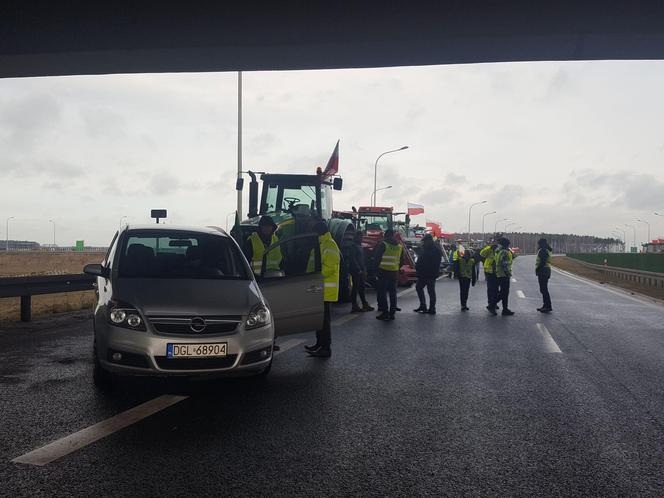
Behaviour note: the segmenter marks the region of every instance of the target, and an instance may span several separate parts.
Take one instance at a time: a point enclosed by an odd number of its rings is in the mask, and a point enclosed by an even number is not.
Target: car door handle
[[[309,286],[306,290],[306,292],[314,293],[318,293],[322,292],[323,288],[322,286],[316,285],[311,285],[313,286]]]

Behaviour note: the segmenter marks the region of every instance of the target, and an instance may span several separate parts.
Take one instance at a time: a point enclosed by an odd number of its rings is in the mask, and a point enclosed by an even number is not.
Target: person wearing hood
[[[380,313],[376,318],[380,320],[394,320],[397,309],[397,288],[398,275],[404,257],[403,246],[395,239],[393,229],[387,229],[384,234],[384,240],[377,245],[374,256],[374,264],[376,265],[377,283],[377,292],[378,310]],[[389,296],[389,309],[388,306],[388,294]]]
[[[495,274],[497,278],[498,290],[498,301],[502,301],[502,316],[509,316],[514,315],[514,312],[509,309],[508,305],[510,285],[510,281],[512,273],[512,268],[513,254],[510,248],[510,240],[504,237],[498,238],[498,247],[496,250],[494,258]],[[489,310],[492,315],[497,315],[496,307]]]
[[[495,253],[498,247],[497,243],[495,243],[495,239],[492,239],[479,253],[483,263],[487,292],[487,311],[495,310],[497,301],[497,289],[498,291],[497,278],[494,269],[494,263]]]
[[[537,308],[537,311],[547,313],[552,311],[552,307],[551,300],[548,288],[548,284],[551,274],[551,263],[552,249],[549,245],[547,239],[543,238],[538,240],[538,251],[536,259],[536,276],[537,274],[540,289],[543,299],[543,305],[541,308]]]
[[[313,231],[319,234],[318,241],[320,250],[321,266],[321,271],[324,282],[324,319],[322,329],[316,331],[316,343],[311,346],[305,346],[305,350],[313,357],[329,358],[331,355],[331,302],[338,302],[339,294],[339,286],[341,254],[339,249],[331,234],[325,221],[320,221],[313,227]],[[315,264],[314,250],[312,250],[309,258],[308,271],[312,270]]]
[[[458,281],[459,279],[461,311],[468,311],[467,302],[469,295],[470,285],[475,286],[477,278],[477,268],[472,250],[466,249],[462,255],[457,260],[455,264],[455,274]]]
[[[436,314],[436,289],[435,291],[436,280],[440,273],[440,266],[442,258],[442,253],[435,243],[431,234],[426,234],[422,240],[422,246],[421,253],[417,259],[416,266],[417,279],[416,290],[420,303],[419,307],[413,311],[430,314]],[[425,286],[429,296],[429,307],[427,308],[424,292]]]

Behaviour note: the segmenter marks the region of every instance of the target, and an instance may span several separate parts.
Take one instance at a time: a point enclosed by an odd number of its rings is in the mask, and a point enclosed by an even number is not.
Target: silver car
[[[273,271],[256,278],[235,240],[219,228],[178,227],[169,225],[125,226],[116,234],[102,263],[86,266],[83,272],[97,276],[98,299],[94,315],[94,380],[99,385],[108,386],[116,374],[153,375],[266,375],[271,369],[274,337],[319,329],[323,319],[323,284],[320,272],[320,258],[314,234],[302,235],[282,241],[266,251],[265,258],[279,246],[287,253],[285,244],[308,244],[316,253],[316,272],[305,272],[306,265],[289,265],[290,271]]]

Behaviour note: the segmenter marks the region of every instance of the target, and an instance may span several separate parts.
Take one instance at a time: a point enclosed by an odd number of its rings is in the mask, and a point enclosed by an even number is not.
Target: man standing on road
[[[322,357],[327,358],[331,356],[331,302],[338,302],[339,292],[340,264],[340,252],[338,247],[328,229],[327,225],[323,220],[316,223],[313,229],[319,235],[318,239],[321,259],[321,270],[324,281],[324,314],[323,329],[316,331],[316,343],[312,346],[305,346],[306,351],[313,357]],[[310,270],[314,265],[314,253],[312,249],[309,261],[308,269]]]
[[[548,284],[551,274],[551,263],[552,249],[545,238],[538,239],[538,251],[536,259],[536,273],[538,280],[541,293],[543,297],[543,306],[537,310],[544,313],[552,312],[551,298],[548,289]]]
[[[482,260],[487,288],[487,310],[491,311],[496,309],[497,303],[497,279],[494,270],[494,262],[495,252],[497,248],[497,243],[492,239],[487,246],[482,249],[479,254]]]
[[[513,311],[509,310],[508,303],[509,298],[510,282],[512,271],[513,252],[510,249],[510,241],[504,237],[498,238],[498,247],[495,253],[494,262],[498,286],[498,300],[502,302],[502,316],[509,316],[514,315]],[[495,309],[489,310],[493,315],[497,314]]]
[[[475,285],[477,278],[477,274],[475,260],[471,249],[466,249],[463,256],[459,257],[455,265],[455,274],[459,281],[460,293],[461,311],[468,311],[467,302],[469,294],[470,285]]]
[[[243,251],[255,275],[261,276],[263,268],[263,257],[267,249],[272,245],[276,244],[279,240],[275,234],[277,227],[273,220],[270,216],[262,216],[259,221],[258,226],[258,230],[250,235],[244,244]],[[276,271],[280,270],[283,260],[283,256],[280,248],[278,247],[269,252],[266,261],[266,271]],[[279,351],[280,347],[276,343],[276,338],[273,345],[273,351]]]
[[[377,278],[377,293],[378,309],[380,313],[376,318],[380,320],[394,320],[397,309],[397,292],[396,290],[399,272],[403,255],[403,247],[394,237],[394,232],[391,228],[384,232],[384,240],[376,246],[374,258],[374,264],[378,267],[376,268]],[[388,307],[388,293],[389,295],[389,310]]]
[[[375,309],[370,306],[366,299],[365,292],[365,286],[367,271],[364,254],[362,246],[363,233],[359,231],[355,233],[352,243],[348,245],[348,253],[346,257],[348,264],[349,270],[352,280],[351,303],[352,305],[351,312],[361,312],[372,311]],[[361,301],[361,308],[357,303],[358,295]]]
[[[431,234],[426,234],[422,240],[422,250],[416,262],[416,269],[417,277],[416,290],[420,303],[419,307],[413,311],[431,314],[436,314],[436,289],[435,291],[436,280],[440,273],[440,266],[442,258],[442,253],[435,243]],[[429,297],[429,307],[427,309],[424,291],[426,286]]]

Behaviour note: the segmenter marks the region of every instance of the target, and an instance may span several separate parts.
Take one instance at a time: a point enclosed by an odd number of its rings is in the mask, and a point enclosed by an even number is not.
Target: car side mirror
[[[100,264],[87,264],[84,268],[83,272],[86,274],[99,277],[108,278],[110,275],[110,269]]]

